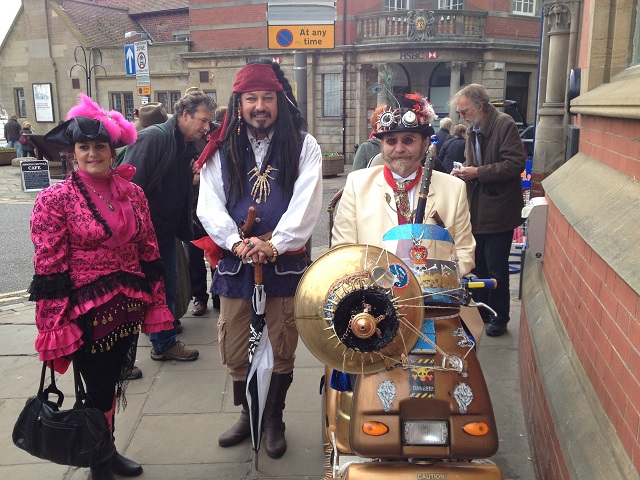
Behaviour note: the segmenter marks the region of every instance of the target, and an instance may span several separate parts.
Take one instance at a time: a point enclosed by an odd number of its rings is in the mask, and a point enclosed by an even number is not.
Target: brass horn
[[[378,247],[367,245],[346,245],[334,249],[319,257],[307,270],[300,281],[295,298],[295,316],[300,337],[313,355],[326,365],[343,372],[357,374],[378,372],[402,362],[402,357],[415,345],[424,317],[424,304],[421,288],[415,276],[397,256]]]

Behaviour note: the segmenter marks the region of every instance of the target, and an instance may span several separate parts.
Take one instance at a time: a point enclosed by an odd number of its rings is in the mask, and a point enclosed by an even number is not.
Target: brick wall
[[[541,381],[541,376],[534,355],[526,311],[523,307],[520,320],[519,353],[520,379],[523,406],[523,410],[529,431],[530,445],[535,462],[537,480],[561,480],[570,479],[567,467],[551,415]]]
[[[640,178],[640,159],[638,155],[640,148],[640,120],[635,120],[619,118],[614,118],[579,116],[576,123],[580,128],[580,137],[579,150],[585,154],[633,178]]]
[[[160,42],[174,40],[174,32],[179,31],[184,31],[188,32],[190,29],[188,12],[159,13],[147,16],[142,16],[137,18],[138,21],[154,40]]]
[[[485,24],[485,36],[491,38],[497,38],[524,41],[538,41],[540,37],[540,26],[538,22],[532,22],[531,19],[511,16],[505,17],[501,17],[489,15],[486,19]]]
[[[638,319],[639,297],[591,248],[576,232],[557,208],[550,203],[546,238],[544,272],[551,294],[576,353],[606,413],[636,469],[640,471],[640,383],[639,379],[640,355],[637,344],[640,334],[640,323]]]

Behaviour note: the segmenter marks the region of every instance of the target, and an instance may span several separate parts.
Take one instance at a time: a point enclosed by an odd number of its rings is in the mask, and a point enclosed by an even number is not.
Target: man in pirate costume
[[[296,347],[298,338],[293,309],[295,290],[308,262],[305,245],[311,234],[320,212],[322,196],[322,162],[321,151],[315,139],[305,131],[305,122],[297,108],[289,83],[277,63],[266,60],[244,66],[236,76],[231,97],[222,127],[215,133],[199,159],[202,165],[197,213],[207,233],[223,250],[223,257],[218,264],[212,283],[212,292],[220,296],[220,313],[218,323],[221,360],[228,368],[233,382],[234,404],[244,406],[239,421],[219,438],[219,444],[224,447],[236,445],[250,436],[249,414],[245,391],[248,360],[247,352],[252,308],[251,300],[254,284],[254,269],[251,264],[263,263],[263,280],[266,296],[266,321],[274,355],[274,367],[264,413],[264,448],[270,457],[279,458],[286,452],[286,445],[282,417],[287,391],[292,381]],[[247,217],[248,207],[257,207],[257,217],[252,230],[243,237],[238,232]]]
[[[379,116],[380,127],[374,135],[381,140],[384,165],[358,170],[348,175],[344,191],[339,204],[332,233],[332,246],[356,243],[382,246],[382,236],[393,227],[405,223],[413,223],[423,169],[421,162],[430,144],[429,137],[435,132],[429,123],[436,117],[433,108],[421,95],[415,93],[400,97],[398,106],[390,106]],[[454,239],[459,262],[459,275],[467,275],[474,266],[475,241],[472,235],[465,183],[451,176],[438,172],[433,172],[423,223],[440,224],[446,228]]]

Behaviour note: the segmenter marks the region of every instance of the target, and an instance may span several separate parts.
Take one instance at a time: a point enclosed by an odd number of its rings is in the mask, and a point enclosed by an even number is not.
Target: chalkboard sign
[[[23,190],[26,192],[40,191],[50,186],[50,174],[48,160],[22,160],[20,162]]]

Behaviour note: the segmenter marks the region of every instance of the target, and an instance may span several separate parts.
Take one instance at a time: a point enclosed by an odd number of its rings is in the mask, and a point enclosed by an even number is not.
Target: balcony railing
[[[446,10],[428,10],[408,11],[402,11],[382,12],[357,16],[357,42],[361,44],[372,43],[384,43],[432,41],[479,40],[484,36],[484,25],[487,11]]]

